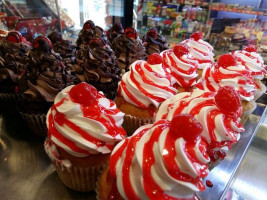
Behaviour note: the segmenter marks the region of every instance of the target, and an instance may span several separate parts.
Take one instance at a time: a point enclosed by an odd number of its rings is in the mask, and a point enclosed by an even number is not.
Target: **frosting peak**
[[[157,64],[153,65],[149,64],[145,61],[140,60],[133,63],[130,68],[130,71],[125,73],[122,78],[121,82],[119,84],[119,95],[123,96],[126,101],[138,107],[147,108],[151,104],[157,107],[165,100],[173,96],[177,91],[173,86],[169,72],[164,68],[162,64]]]

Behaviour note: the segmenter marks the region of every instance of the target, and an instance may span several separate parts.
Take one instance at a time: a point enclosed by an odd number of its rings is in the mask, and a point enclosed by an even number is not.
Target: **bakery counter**
[[[95,199],[95,192],[83,193],[75,192],[66,188],[61,182],[45,152],[43,146],[44,139],[33,135],[20,118],[20,117],[14,114],[9,116],[4,117],[0,115],[0,199],[5,200],[43,200],[52,199],[69,200],[73,199],[78,200],[86,200]],[[267,165],[266,146],[266,125],[261,125],[264,121],[266,117],[266,110],[263,102],[267,101],[266,94],[259,102],[257,108],[245,124],[246,132],[242,134],[240,141],[234,145],[223,161],[211,171],[205,182],[211,182],[213,186],[207,187],[206,191],[200,194],[201,200],[208,200],[227,199],[234,194],[239,194],[247,199],[255,199],[256,193],[260,196],[266,197],[267,179],[267,170],[265,166]]]

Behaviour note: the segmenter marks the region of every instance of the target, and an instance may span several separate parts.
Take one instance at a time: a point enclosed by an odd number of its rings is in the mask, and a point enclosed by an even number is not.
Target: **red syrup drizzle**
[[[55,127],[55,122],[60,126],[66,125],[77,133],[83,138],[88,141],[94,144],[98,147],[105,146],[112,151],[114,145],[110,144],[107,144],[103,141],[96,138],[92,136],[72,122],[67,119],[64,114],[57,112],[57,107],[61,106],[65,101],[70,101],[64,97],[61,101],[51,107],[51,113],[48,118],[49,118],[49,128],[48,135],[50,139],[52,135],[60,141],[76,152],[81,153],[88,155],[90,153],[84,150],[77,146],[75,142],[63,136]],[[97,100],[92,102],[90,106],[80,105],[82,110],[85,117],[96,120],[102,124],[107,128],[107,134],[108,134],[114,137],[117,135],[123,137],[126,135],[125,130],[121,127],[117,127],[114,119],[110,115],[114,115],[121,111],[117,110],[119,109],[113,110],[106,109],[99,104]],[[97,99],[102,98],[106,98],[98,92]],[[56,112],[54,118],[53,117],[52,112]],[[110,100],[111,106],[115,104]],[[106,116],[109,120],[105,119]],[[74,99],[71,100],[75,101]],[[102,116],[105,115],[105,117]]]
[[[140,83],[135,79],[134,74],[131,70],[130,75],[130,77],[132,81],[141,92],[146,96],[158,102],[162,102],[166,99],[164,98],[158,97],[152,94],[145,90],[141,84],[142,83]],[[137,65],[142,63],[137,63],[136,66],[135,70],[139,73],[142,78],[143,82],[149,84],[153,86],[158,87],[153,81],[151,81],[145,77],[145,75],[143,71],[142,70],[140,64],[139,66]]]
[[[206,181],[206,185],[209,187],[213,187],[213,183],[211,181],[207,180]]]

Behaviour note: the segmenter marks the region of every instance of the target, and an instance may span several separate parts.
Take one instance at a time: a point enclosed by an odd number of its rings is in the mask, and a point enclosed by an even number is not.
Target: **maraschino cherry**
[[[34,41],[34,48],[39,48],[44,50],[47,51],[47,50],[50,51],[52,50],[53,46],[52,42],[46,37],[44,36],[38,36]]]
[[[253,45],[254,44],[251,44],[247,45],[244,49],[245,51],[250,52],[257,52],[258,50],[257,46]]]
[[[159,54],[155,53],[152,54],[148,57],[147,62],[148,64],[153,65],[162,64],[163,63],[163,59]]]
[[[158,33],[157,29],[153,28],[151,28],[147,33],[148,38],[149,37],[156,38],[158,37]]]
[[[203,38],[203,33],[199,31],[197,31],[191,35],[190,38],[196,41],[198,41],[198,40]]]
[[[6,39],[8,42],[17,43],[21,43],[22,41],[22,36],[20,32],[16,31],[12,31],[10,32],[9,32],[6,38]]]
[[[84,82],[81,83],[72,87],[69,93],[70,96],[74,101],[86,106],[86,105],[90,105],[94,102],[96,101],[97,92],[96,88],[95,88],[91,85]]]
[[[173,50],[174,54],[178,57],[182,57],[183,55],[187,55],[189,52],[188,46],[185,44],[179,44],[175,46]]]
[[[234,88],[233,86],[226,86],[219,88],[219,89],[216,95],[215,96],[215,101],[220,110],[226,114],[235,114],[241,107],[241,99],[238,93]]]
[[[200,137],[200,135],[203,129],[202,125],[192,116],[188,114],[180,114],[173,117],[173,118],[170,125],[170,129],[171,133],[178,137],[183,137],[186,141],[191,142],[195,142],[198,137]]]
[[[127,28],[124,30],[124,35],[128,38],[137,39],[138,35],[135,29],[131,27]]]
[[[236,61],[234,57],[232,56],[234,55],[229,54],[225,54],[221,56],[220,56],[217,62],[217,66],[220,67],[226,68],[230,66],[234,66],[236,65]]]

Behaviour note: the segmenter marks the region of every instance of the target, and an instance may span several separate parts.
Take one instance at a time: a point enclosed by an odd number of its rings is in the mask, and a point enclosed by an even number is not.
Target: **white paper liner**
[[[261,95],[265,93],[267,88],[266,87],[261,81],[261,87],[259,91],[258,89],[254,97],[255,102],[259,97],[260,99]]]
[[[148,124],[153,124],[155,120],[155,118],[142,118],[136,117],[129,115],[126,114],[124,117],[124,120],[122,126],[126,131],[128,136],[131,136],[137,129],[143,125]]]
[[[23,118],[30,129],[33,133],[39,136],[46,137],[47,135],[46,117],[46,114],[28,114],[21,112],[20,113],[21,117]]]

